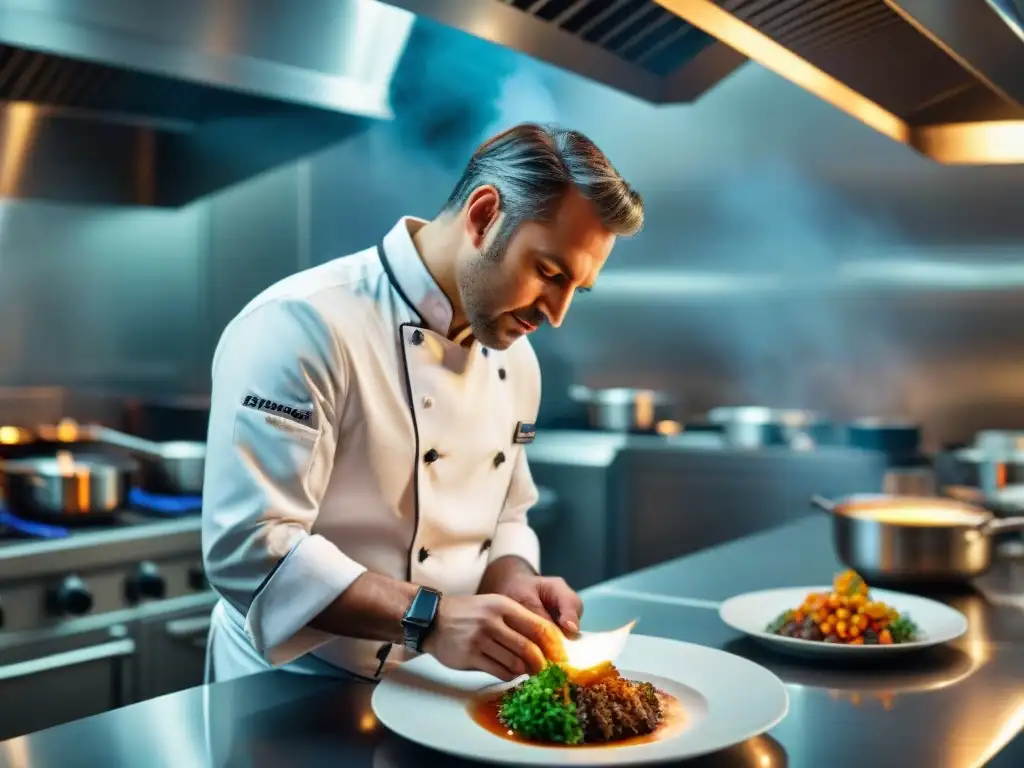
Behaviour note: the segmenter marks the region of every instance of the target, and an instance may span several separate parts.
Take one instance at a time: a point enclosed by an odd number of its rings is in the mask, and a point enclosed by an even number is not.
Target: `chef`
[[[526,514],[538,497],[523,448],[534,438],[541,386],[538,362],[525,336],[546,322],[559,327],[575,294],[591,289],[618,236],[637,233],[643,223],[643,202],[593,143],[579,133],[525,123],[498,135],[479,146],[440,213],[431,221],[403,217],[375,246],[290,276],[257,295],[227,326],[214,353],[203,507],[203,552],[207,577],[221,598],[213,613],[208,652],[208,678],[222,680],[275,668],[305,673],[376,679],[404,659],[426,651],[448,667],[486,671],[506,681],[559,656],[562,633],[576,632],[582,605],[564,580],[540,575],[539,546]]]

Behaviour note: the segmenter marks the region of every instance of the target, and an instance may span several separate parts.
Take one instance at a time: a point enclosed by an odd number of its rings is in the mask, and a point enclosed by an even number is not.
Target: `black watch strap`
[[[442,595],[440,591],[425,587],[420,587],[402,620],[404,644],[405,648],[421,654],[423,643],[433,626],[434,621]]]

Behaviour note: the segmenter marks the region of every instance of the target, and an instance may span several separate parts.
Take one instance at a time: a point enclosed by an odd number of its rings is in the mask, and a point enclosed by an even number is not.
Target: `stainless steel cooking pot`
[[[572,399],[587,406],[590,426],[595,429],[616,432],[637,432],[646,433],[655,432],[660,422],[671,422],[675,415],[675,400],[668,393],[652,390],[621,388],[591,389],[579,385],[569,388]]]
[[[73,455],[68,452],[60,452],[55,456],[16,459],[2,462],[2,481],[4,504],[8,510],[16,515],[36,519],[60,522],[68,522],[76,518],[109,516],[122,507],[130,487],[131,474],[136,468],[134,463],[96,455]]]
[[[795,409],[780,409],[756,406],[716,407],[707,413],[707,421],[720,429],[729,445],[740,448],[759,448],[767,446],[787,446],[793,448],[811,448],[816,445],[834,442],[834,426],[815,412]]]
[[[141,484],[143,489],[154,493],[177,495],[200,495],[202,490],[205,465],[206,443],[193,441],[154,442],[103,427],[91,427],[90,434],[96,441],[126,449],[139,457],[141,461]]]
[[[873,495],[857,495],[834,501],[818,496],[812,498],[812,504],[830,513],[833,521],[833,543],[837,557],[847,566],[857,571],[870,583],[950,583],[963,582],[981,575],[991,567],[994,535],[1024,530],[1024,517],[1000,519],[985,509],[954,500],[928,497]]]
[[[987,496],[1002,487],[1024,484],[1024,450],[1019,449],[1003,452],[993,451],[977,447],[958,449],[953,452],[953,464],[945,474],[944,479],[950,485],[960,485],[980,488]]]

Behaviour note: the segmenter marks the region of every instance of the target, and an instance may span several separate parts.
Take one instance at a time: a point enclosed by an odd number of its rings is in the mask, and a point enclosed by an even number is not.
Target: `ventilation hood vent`
[[[1022,163],[1024,154],[1024,0],[392,0],[397,5],[583,75],[657,104],[694,100],[749,58],[758,62],[879,131],[942,163]]]
[[[0,0],[0,196],[105,204],[178,206],[330,145],[391,116],[388,89],[414,19],[408,12],[371,0],[323,0],[313,3],[273,0]]]
[[[678,103],[692,101],[747,61],[745,57],[651,0],[389,0],[392,4],[587,77],[653,103]]]

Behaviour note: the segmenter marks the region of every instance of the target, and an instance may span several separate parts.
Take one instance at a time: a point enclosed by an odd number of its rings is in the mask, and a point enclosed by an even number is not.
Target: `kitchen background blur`
[[[524,120],[555,122],[587,132],[645,197],[648,221],[640,237],[619,243],[595,291],[576,301],[562,329],[534,334],[545,381],[538,438],[530,456],[546,502],[536,515],[548,567],[580,586],[806,514],[808,496],[882,490],[893,457],[840,445],[731,448],[704,424],[710,408],[737,404],[812,410],[840,423],[861,417],[920,425],[915,458],[974,441],[978,431],[1024,429],[1024,173],[1018,165],[942,165],[692,28],[690,56],[719,55],[719,67],[688,103],[656,104],[616,86],[604,59],[579,58],[575,73],[547,63],[539,26],[591,13],[573,29],[603,44],[636,45],[646,24],[668,27],[676,18],[650,2],[399,1],[400,9],[365,0],[130,3],[126,0],[0,1],[0,316],[0,422],[30,427],[67,418],[100,422],[157,439],[203,440],[211,354],[223,326],[250,298],[280,277],[373,244],[401,215],[435,216],[474,146],[489,133]],[[134,534],[130,525],[60,539],[11,538],[0,560],[0,738],[201,682],[202,646],[211,597],[202,582],[195,514]],[[654,389],[671,398],[681,436],[627,435],[592,430],[571,386]],[[902,56],[898,45],[875,79],[911,87],[941,76],[943,68]],[[55,693],[72,672],[101,693],[85,708]],[[485,38],[522,31],[523,55],[404,9],[451,21]],[[888,6],[879,0],[836,3],[861,20]],[[139,422],[140,406],[172,403],[172,417]],[[122,581],[150,584],[149,602],[122,597]],[[796,12],[799,2],[721,2]]]

